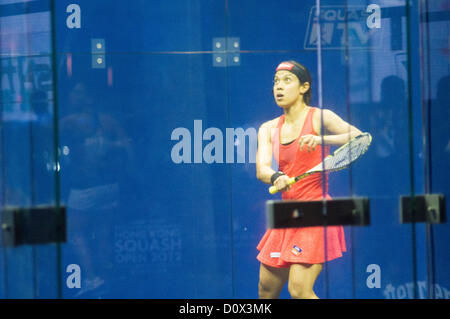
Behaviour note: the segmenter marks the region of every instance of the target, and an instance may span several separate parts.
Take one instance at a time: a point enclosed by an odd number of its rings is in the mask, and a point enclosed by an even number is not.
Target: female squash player
[[[330,110],[311,107],[311,77],[309,71],[297,61],[287,61],[278,65],[275,72],[273,92],[277,105],[282,108],[284,114],[261,125],[258,132],[258,147],[256,165],[258,179],[265,183],[274,185],[282,194],[282,200],[319,200],[330,197],[327,193],[327,180],[322,180],[323,174],[312,174],[292,185],[288,183],[290,178],[301,174],[323,161],[322,146],[326,157],[329,151],[329,145],[341,145],[363,132],[347,123]],[[256,248],[260,251],[256,258],[261,262],[258,289],[260,298],[278,298],[283,287],[288,281],[288,290],[292,298],[318,298],[313,289],[315,281],[322,269],[324,262],[341,257],[346,250],[343,226],[328,226],[325,232],[324,227],[313,227],[278,229],[268,229]],[[271,168],[272,162],[272,154],[278,163],[280,171],[275,171]],[[324,231],[327,239],[326,246],[324,242]]]

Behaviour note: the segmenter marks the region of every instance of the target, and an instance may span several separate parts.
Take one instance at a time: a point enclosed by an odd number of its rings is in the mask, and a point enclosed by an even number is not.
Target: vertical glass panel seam
[[[53,112],[53,121],[54,129],[53,127],[54,155],[54,163],[53,167],[55,176],[55,205],[57,214],[60,214],[60,195],[59,156],[58,109],[58,93],[57,89],[58,79],[58,70],[56,44],[56,7],[55,0],[50,0],[51,33],[50,31],[52,52],[51,54],[52,68]],[[58,242],[56,246],[57,288],[57,294],[58,298],[62,299],[62,259],[61,244]]]

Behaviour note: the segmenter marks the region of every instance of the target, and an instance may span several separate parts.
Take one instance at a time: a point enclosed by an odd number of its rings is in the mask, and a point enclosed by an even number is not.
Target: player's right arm
[[[271,184],[271,176],[277,172],[272,169],[272,149],[271,134],[272,130],[276,128],[276,119],[271,121],[266,122],[261,125],[258,131],[258,146],[256,158],[256,168],[257,178],[263,182],[267,184]],[[289,181],[289,176],[284,175],[277,178],[274,183],[278,190],[287,190],[290,188]]]

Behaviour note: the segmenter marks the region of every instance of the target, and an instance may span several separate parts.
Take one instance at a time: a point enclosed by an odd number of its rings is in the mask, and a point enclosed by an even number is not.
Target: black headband
[[[311,84],[311,77],[308,70],[303,66],[299,63],[291,60],[292,61],[288,61],[280,63],[276,69],[276,71],[282,70],[286,70],[289,71],[297,76],[301,83],[307,82]]]

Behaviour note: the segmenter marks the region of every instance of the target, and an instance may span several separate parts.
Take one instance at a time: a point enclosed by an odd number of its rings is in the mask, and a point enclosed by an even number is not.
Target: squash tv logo
[[[317,44],[319,21],[320,23],[321,45],[322,49],[345,49],[347,45],[353,49],[359,48],[364,49],[370,49],[380,47],[382,38],[381,17],[381,10],[379,6],[375,4],[366,6],[321,6],[319,16],[317,14],[316,6],[313,6],[310,11],[307,30],[306,32],[304,46],[305,49],[317,49]]]

